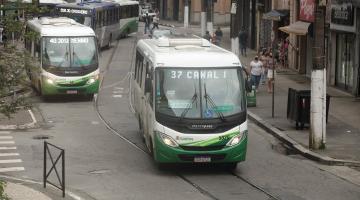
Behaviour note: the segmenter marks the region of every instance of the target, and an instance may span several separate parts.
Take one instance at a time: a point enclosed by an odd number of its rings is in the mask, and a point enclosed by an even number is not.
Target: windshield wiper
[[[77,56],[77,52],[76,54],[73,46],[73,52],[72,50],[73,58],[73,64],[75,64],[75,56],[77,60],[79,65],[80,65],[81,69],[85,69],[85,67],[86,66],[82,65],[81,60],[80,61],[78,54]]]
[[[195,87],[195,92],[191,99],[191,103],[187,104],[187,106],[183,111],[180,116],[180,117],[179,121],[183,121],[182,120],[186,115],[191,108],[194,103],[197,99],[198,95],[197,94],[196,88]]]
[[[226,121],[224,116],[222,112],[217,109],[218,108],[216,104],[215,104],[213,100],[207,93],[206,89],[206,85],[204,82],[204,97],[206,101],[206,109],[208,106],[207,107],[208,103],[208,101],[212,109],[216,112],[219,117],[223,122]]]
[[[69,60],[67,59],[68,57],[69,52],[67,50],[65,54],[64,55],[64,59],[59,63],[60,64],[55,67],[60,68],[61,66],[65,61],[65,60]]]

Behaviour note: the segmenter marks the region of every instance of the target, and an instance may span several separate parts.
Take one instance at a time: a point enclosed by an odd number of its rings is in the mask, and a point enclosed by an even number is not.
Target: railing
[[[45,189],[46,187],[47,182],[48,183],[53,186],[61,190],[62,190],[62,196],[65,197],[65,153],[64,149],[62,149],[56,146],[45,141],[44,142],[44,163],[43,180],[43,184]],[[58,179],[60,186],[57,185],[49,181],[48,178],[53,170],[55,171],[57,179]],[[60,153],[54,162],[53,156],[52,156],[50,151],[49,146],[60,151]],[[56,165],[61,158],[62,165],[61,171],[62,171],[61,175],[61,179],[57,169]],[[51,162],[51,167],[49,171],[47,171],[47,156],[48,154]]]

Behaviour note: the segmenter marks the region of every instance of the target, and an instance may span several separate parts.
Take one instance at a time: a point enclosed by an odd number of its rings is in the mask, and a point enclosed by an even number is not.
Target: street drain
[[[110,170],[106,169],[101,169],[103,170],[98,170],[90,171],[87,173],[94,174],[105,174],[111,172]]]
[[[34,136],[33,139],[38,140],[44,140],[54,138],[52,136],[46,135],[36,135],[38,136]]]

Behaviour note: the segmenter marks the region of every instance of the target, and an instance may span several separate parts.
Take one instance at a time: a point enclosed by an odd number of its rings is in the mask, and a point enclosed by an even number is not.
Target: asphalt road
[[[101,200],[134,199],[169,199],[173,200],[188,199],[217,199],[222,200],[237,199],[255,199],[264,200],[271,199],[312,200],[339,199],[356,200],[360,199],[360,186],[343,179],[335,173],[330,173],[321,166],[296,155],[285,155],[277,141],[254,124],[249,123],[249,139],[247,160],[239,165],[233,173],[214,166],[176,166],[164,171],[159,170],[148,155],[138,132],[137,122],[131,110],[128,99],[129,93],[129,75],[133,58],[134,46],[137,39],[144,36],[140,33],[113,44],[113,48],[103,51],[100,58],[102,71],[104,76],[101,90],[97,98],[97,102],[79,98],[64,98],[45,101],[39,97],[34,97],[35,104],[39,111],[37,116],[43,118],[41,128],[25,131],[19,131],[13,134],[25,168],[24,172],[9,173],[8,175],[42,181],[43,151],[43,140],[34,139],[35,135],[49,137],[48,141],[65,149],[66,161],[66,185],[68,189],[79,195]],[[57,180],[52,177],[53,182]]]

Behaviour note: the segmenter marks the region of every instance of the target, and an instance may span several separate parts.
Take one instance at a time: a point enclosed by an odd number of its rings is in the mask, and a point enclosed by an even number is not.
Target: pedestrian
[[[267,76],[267,66],[269,53],[268,53],[266,48],[264,48],[261,53],[260,56],[259,60],[263,63],[263,69],[261,75],[261,79],[260,81],[262,85],[266,85],[265,84]]]
[[[205,36],[204,34],[203,38],[211,42],[211,38],[212,38],[209,32],[210,31],[206,31]]]
[[[144,34],[147,34],[147,31],[150,31],[150,28],[151,20],[147,12],[144,19],[145,26],[144,30]]]
[[[151,31],[152,31],[156,28],[159,29],[159,25],[158,27],[159,22],[159,18],[157,14],[153,17],[153,26]]]
[[[247,36],[248,38],[246,31],[244,27],[242,27],[240,32],[239,33],[238,38],[239,36],[239,43],[241,55],[246,57],[246,52],[247,40]]]
[[[223,33],[220,27],[219,26],[215,32],[215,41],[216,45],[220,45],[223,35]]]
[[[251,80],[251,85],[254,86],[255,86],[256,92],[258,92],[258,88],[260,81],[261,75],[263,68],[263,63],[259,60],[258,56],[255,56],[254,60],[250,62],[250,66]]]
[[[269,55],[267,65],[267,70],[268,86],[268,93],[272,93],[273,91],[273,84],[275,72],[275,64],[272,53],[269,53]]]

